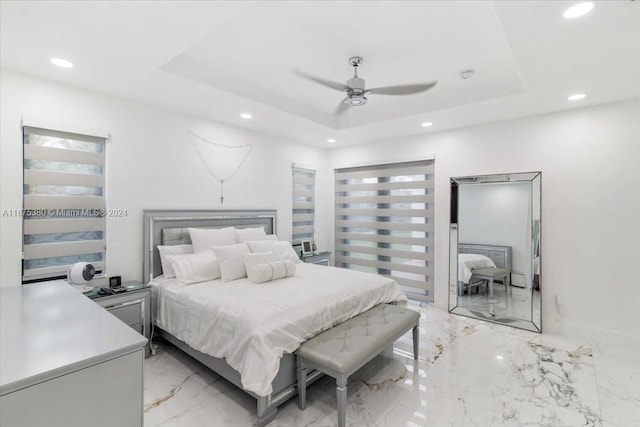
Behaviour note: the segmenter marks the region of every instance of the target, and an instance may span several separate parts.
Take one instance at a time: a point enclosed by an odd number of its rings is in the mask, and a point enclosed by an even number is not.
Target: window
[[[74,263],[83,261],[92,263],[98,272],[105,270],[106,245],[105,194],[105,138],[77,134],[26,126],[23,129],[24,152],[23,211],[23,283],[65,277],[68,269]]]
[[[336,266],[380,274],[394,279],[409,293],[418,299],[433,300],[433,181],[434,161],[424,161],[343,169],[335,170],[336,217]]]
[[[315,189],[315,177],[316,171],[293,166],[292,179],[293,184],[292,193],[292,245],[300,245],[302,239],[308,239],[313,240],[314,234]]]

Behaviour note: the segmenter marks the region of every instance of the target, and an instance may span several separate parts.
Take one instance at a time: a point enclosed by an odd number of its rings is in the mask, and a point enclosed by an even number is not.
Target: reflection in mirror
[[[451,178],[450,268],[449,309],[454,313],[534,331],[541,332],[540,302],[541,280],[541,172],[533,172]]]

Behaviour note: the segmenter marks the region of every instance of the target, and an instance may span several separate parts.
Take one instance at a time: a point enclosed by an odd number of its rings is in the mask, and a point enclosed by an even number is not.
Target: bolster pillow
[[[262,283],[286,277],[294,276],[295,272],[295,263],[290,260],[285,260],[283,261],[274,261],[258,264],[251,267],[247,270],[248,280],[254,283]]]

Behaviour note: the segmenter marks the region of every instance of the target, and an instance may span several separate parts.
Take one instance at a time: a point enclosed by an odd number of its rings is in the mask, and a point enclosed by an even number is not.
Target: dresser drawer
[[[133,329],[147,338],[150,338],[151,325],[150,324],[151,315],[150,311],[151,305],[151,298],[150,287],[136,282],[123,283],[123,288],[113,294],[107,294],[95,292],[88,296],[101,306]],[[146,349],[147,353],[149,349],[148,344]]]
[[[122,321],[128,325],[132,325],[141,323],[142,315],[142,306],[141,302],[136,302],[124,305],[120,305],[111,307],[107,307],[107,310],[117,317]]]

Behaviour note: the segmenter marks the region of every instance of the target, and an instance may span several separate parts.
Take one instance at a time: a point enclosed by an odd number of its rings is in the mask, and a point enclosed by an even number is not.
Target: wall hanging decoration
[[[198,135],[191,131],[188,131],[192,146],[201,162],[211,177],[215,180],[220,183],[221,193],[219,198],[222,205],[224,202],[224,183],[228,181],[238,173],[248,157],[252,149],[252,144],[238,145],[227,145],[214,142],[206,139]]]

